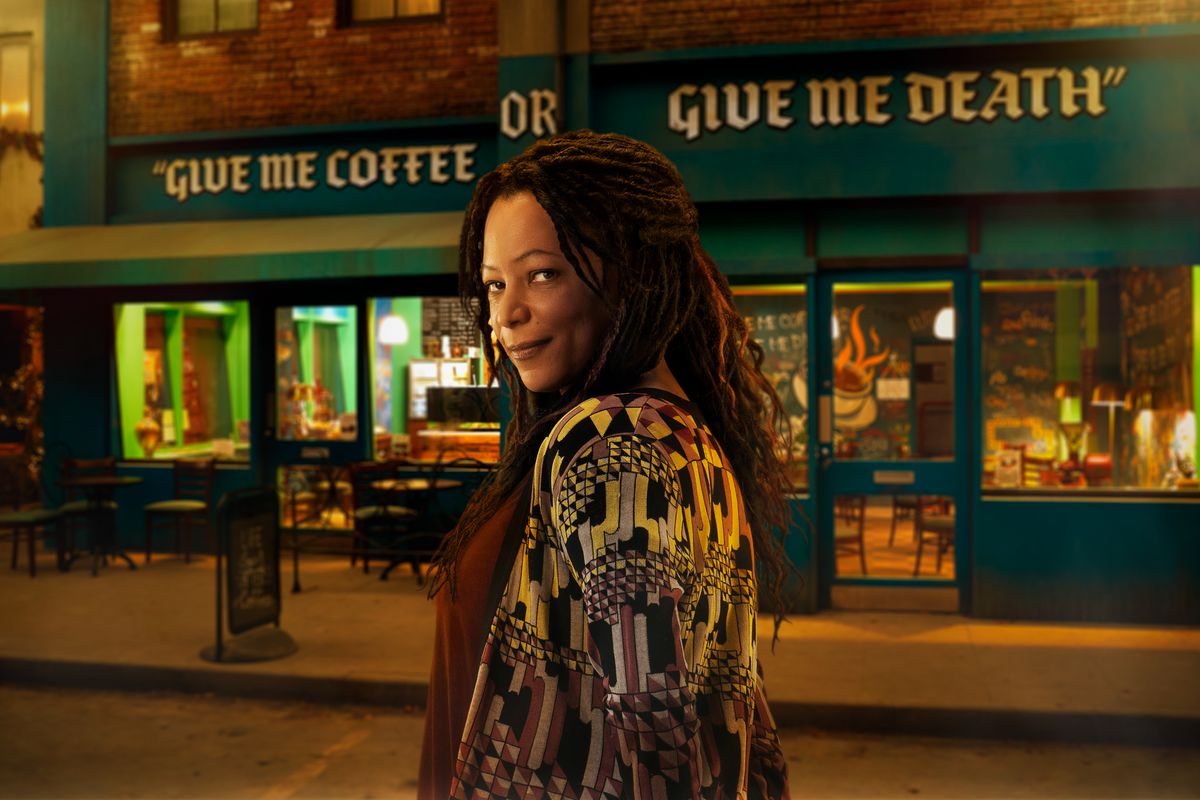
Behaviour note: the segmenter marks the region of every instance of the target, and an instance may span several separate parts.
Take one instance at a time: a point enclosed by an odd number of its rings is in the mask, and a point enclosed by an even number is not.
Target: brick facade
[[[737,0],[717,3],[709,0],[594,0],[591,18],[591,44],[594,52],[649,51],[683,48],[793,42],[954,35],[992,32],[1149,25],[1200,21],[1200,2],[1189,0],[965,0]]]
[[[337,27],[336,0],[260,0],[258,31],[169,42],[162,41],[161,0],[111,0],[111,37],[109,84],[109,129],[112,136],[138,135],[428,117],[492,115],[497,107],[497,13],[495,0],[443,0],[444,16],[439,20]]]

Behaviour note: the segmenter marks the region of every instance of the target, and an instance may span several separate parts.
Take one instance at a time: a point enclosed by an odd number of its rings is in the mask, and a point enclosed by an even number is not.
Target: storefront
[[[501,58],[499,118],[109,140],[73,151],[79,169],[106,175],[99,187],[67,200],[68,169],[47,170],[48,219],[56,195],[87,228],[53,228],[7,241],[1,257],[5,302],[45,307],[46,435],[80,455],[117,455],[125,470],[146,474],[145,498],[168,489],[168,460],[181,453],[210,452],[220,459],[218,490],[263,481],[290,486],[289,469],[394,454],[421,459],[448,450],[492,461],[500,436],[477,342],[453,297],[458,225],[474,179],[557,124],[619,131],[653,142],[678,164],[701,210],[702,239],[730,279],[791,419],[796,521],[787,548],[800,574],[794,610],[810,612],[832,604],[953,609],[984,617],[1193,623],[1200,619],[1200,492],[1196,487],[1200,304],[1200,98],[1193,80],[1200,34],[1194,26],[618,54]],[[121,503],[126,527],[139,531],[140,497]]]

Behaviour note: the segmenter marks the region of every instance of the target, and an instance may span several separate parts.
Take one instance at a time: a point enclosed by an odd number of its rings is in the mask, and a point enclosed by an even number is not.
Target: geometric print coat
[[[786,767],[766,700],[756,656],[756,583],[753,548],[742,494],[722,450],[692,404],[664,391],[644,389],[588,399],[565,414],[539,449],[523,537],[484,645],[471,705],[459,747],[453,798],[787,798]]]

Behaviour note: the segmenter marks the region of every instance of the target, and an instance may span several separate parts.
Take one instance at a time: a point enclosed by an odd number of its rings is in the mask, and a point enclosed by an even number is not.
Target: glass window
[[[790,425],[791,475],[793,486],[798,489],[808,488],[808,418],[807,307],[806,288],[802,285],[779,286],[734,287],[735,305],[746,321],[752,336],[764,350],[763,372],[772,383],[781,400]]]
[[[472,316],[463,312],[459,299],[448,297],[377,298],[371,301],[372,367],[375,454],[377,458],[406,457],[418,460],[444,460],[468,456],[490,463],[499,459],[499,388],[487,373],[480,338]]]
[[[200,35],[232,31],[253,29],[257,28],[258,5],[257,0],[177,0],[176,33],[182,36]]]
[[[981,296],[982,354],[983,485],[993,487],[1142,489],[1195,488],[1197,459],[1195,341],[1199,321],[1197,267],[1181,266],[1172,268],[1073,269],[1016,274],[998,272],[984,277]]]
[[[833,290],[834,312],[832,335],[834,438],[834,458],[849,460],[898,460],[951,458],[954,453],[954,352],[955,318],[951,282],[901,282],[895,283],[836,283]]]
[[[31,103],[32,84],[31,79],[31,37],[27,35],[0,35],[0,127],[16,132],[30,131],[32,110]]]
[[[353,440],[357,437],[357,309],[352,306],[319,306],[315,307],[281,307],[276,310],[276,382],[277,402],[276,435],[279,440]]]
[[[249,443],[249,337],[248,304],[244,302],[118,304],[115,308],[116,354],[123,458],[173,459],[182,455],[209,454],[221,459],[247,459]]]
[[[399,19],[410,17],[435,15],[441,12],[441,0],[342,0],[348,3],[350,21],[357,22]]]
[[[876,495],[834,495],[833,502],[835,561],[835,575],[839,577],[912,578],[953,580],[955,576],[954,553],[956,523],[953,499],[947,496],[931,495],[880,494]]]

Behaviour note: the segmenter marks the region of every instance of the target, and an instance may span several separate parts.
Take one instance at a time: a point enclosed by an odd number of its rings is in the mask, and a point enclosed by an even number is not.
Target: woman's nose
[[[494,328],[512,327],[521,324],[529,319],[529,308],[519,288],[506,288],[498,299],[494,302],[493,309]]]

